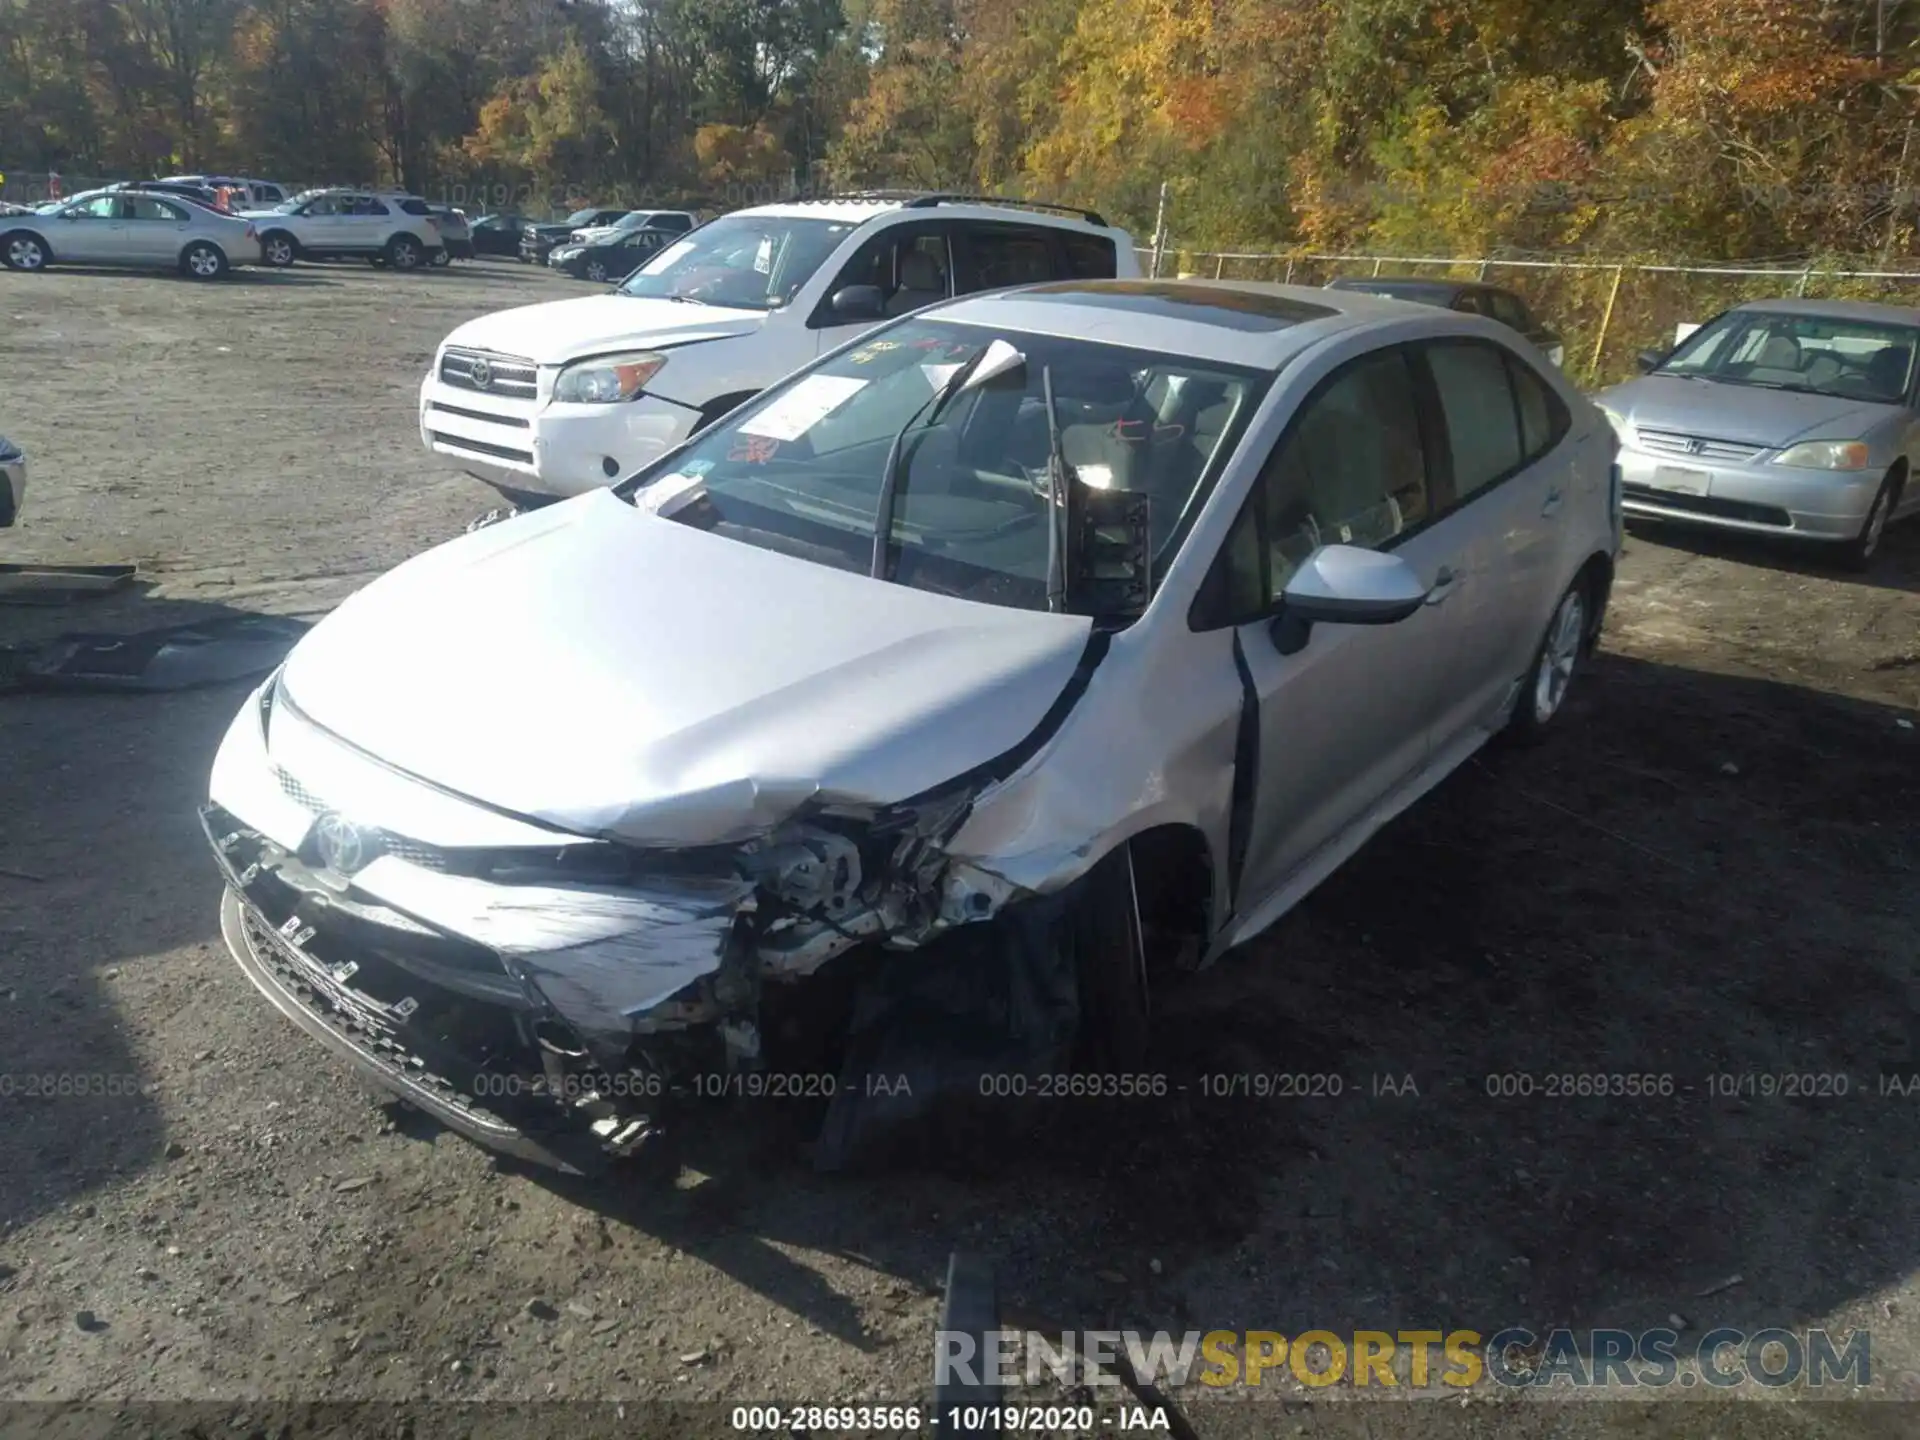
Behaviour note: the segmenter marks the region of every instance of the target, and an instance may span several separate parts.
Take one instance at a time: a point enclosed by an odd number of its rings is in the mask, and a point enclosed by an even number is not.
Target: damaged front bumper
[[[495,813],[487,847],[448,845],[479,823],[458,797],[427,789],[357,755],[302,716],[269,682],[230,728],[201,820],[226,883],[222,935],[247,977],[278,1009],[375,1083],[474,1141],[536,1163],[583,1173],[646,1147],[668,1131],[671,1112],[698,1097],[755,1092],[726,1078],[774,1068],[791,1077],[796,1050],[814,1061],[832,1135],[850,1136],[869,1122],[845,1114],[862,1088],[839,1064],[856,1027],[858,985],[898,966],[888,951],[918,950],[911,969],[935,981],[952,946],[930,945],[957,928],[973,934],[964,971],[993,987],[1002,968],[979,959],[980,947],[1007,949],[995,921],[1010,902],[1035,898],[941,846],[970,808],[966,791],[884,814],[809,814],[742,844],[654,852],[535,830]],[[1057,1015],[1013,1030],[1059,1035]],[[393,818],[405,836],[345,817]],[[1029,924],[1055,908],[1023,904]],[[820,997],[833,996],[840,1014],[823,1014]],[[989,997],[1002,1022],[1013,1011]]]

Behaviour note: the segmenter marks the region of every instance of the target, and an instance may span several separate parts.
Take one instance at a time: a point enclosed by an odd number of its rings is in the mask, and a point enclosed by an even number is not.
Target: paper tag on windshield
[[[803,379],[784,394],[740,425],[740,433],[787,441],[796,440],[869,383],[865,378],[815,374]]]
[[[920,367],[933,390],[937,391],[947,382],[949,378],[961,368],[961,364],[957,362],[949,364],[924,364]]]
[[[678,502],[690,498],[702,487],[703,475],[676,472],[661,477],[636,493],[634,501],[637,508],[656,514],[664,514]]]

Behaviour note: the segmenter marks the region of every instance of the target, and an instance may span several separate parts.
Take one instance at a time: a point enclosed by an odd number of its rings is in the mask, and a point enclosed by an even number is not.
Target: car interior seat
[[[897,316],[944,298],[947,293],[944,274],[935,255],[923,250],[905,250],[899,257],[899,285],[884,307],[887,316]]]

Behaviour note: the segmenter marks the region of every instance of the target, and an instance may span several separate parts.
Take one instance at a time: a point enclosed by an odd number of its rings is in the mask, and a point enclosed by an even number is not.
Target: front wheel
[[[50,256],[44,241],[37,236],[26,232],[18,232],[6,237],[4,244],[4,258],[7,268],[19,271],[38,271],[44,269],[50,261]]]
[[[1891,474],[1880,488],[1857,536],[1841,547],[1840,561],[1842,568],[1857,573],[1869,570],[1878,554],[1886,526],[1895,503],[1899,481]]]
[[[450,251],[443,247],[432,252],[431,266],[435,268],[446,268],[450,266],[452,258]]]
[[[278,268],[287,268],[293,264],[297,256],[297,247],[292,237],[282,233],[267,235],[261,242],[263,258],[268,265]]]
[[[1562,597],[1549,622],[1510,719],[1509,731],[1524,742],[1541,736],[1561,710],[1585,650],[1590,611],[1585,580],[1576,580]]]
[[[596,258],[587,262],[585,268],[585,278],[591,282],[604,283],[608,278],[608,274],[605,264]]]
[[[181,263],[182,271],[191,278],[204,281],[218,280],[227,274],[229,267],[227,257],[217,246],[205,241],[196,241],[189,245],[183,253]]]

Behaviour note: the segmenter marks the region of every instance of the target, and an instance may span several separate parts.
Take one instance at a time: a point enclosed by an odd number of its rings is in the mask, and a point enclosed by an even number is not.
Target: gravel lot
[[[1165,1001],[1159,1069],[1337,1072],[1339,1099],[1132,1102],[1037,1116],[984,1151],[876,1176],[815,1177],[776,1106],[747,1104],[694,1140],[678,1182],[584,1185],[515,1172],[379,1103],[253,993],[218,941],[216,876],[194,819],[215,745],[243,692],[0,698],[0,1139],[0,1397],[110,1400],[843,1400],[921,1395],[946,1255],[959,1246],[997,1255],[1009,1310],[1048,1327],[1363,1329],[1690,1325],[1872,1327],[1875,1390],[1920,1399],[1920,1101],[1878,1094],[1880,1063],[1904,1058],[1920,1015],[1920,531],[1908,526],[1870,579],[1843,578],[1792,553],[1649,533],[1631,536],[1604,646],[1552,743],[1468,765],[1271,933]],[[33,472],[23,527],[0,535],[0,560],[138,561],[144,589],[60,610],[0,607],[0,642],[238,611],[317,615],[381,570],[459,531],[492,493],[428,465],[414,430],[414,391],[435,342],[465,317],[588,288],[506,262],[417,276],[312,265],[217,286],[105,273],[0,274],[0,428],[28,448]],[[1669,1099],[1493,1099],[1486,1076],[1580,1072],[1671,1074]],[[1339,1406],[1322,1399],[1277,1428],[1312,1433],[1429,1434],[1436,1407]],[[1912,1434],[1913,1406],[1811,1407],[1740,1434]],[[1716,1098],[1715,1072],[1848,1076],[1841,1098]],[[1644,1404],[1598,1407],[1620,1435],[1705,1433]],[[107,1076],[82,1097],[27,1098],[25,1076]],[[1509,1414],[1447,1431],[1537,1433]],[[1413,1077],[1418,1095],[1375,1096],[1373,1076]]]

